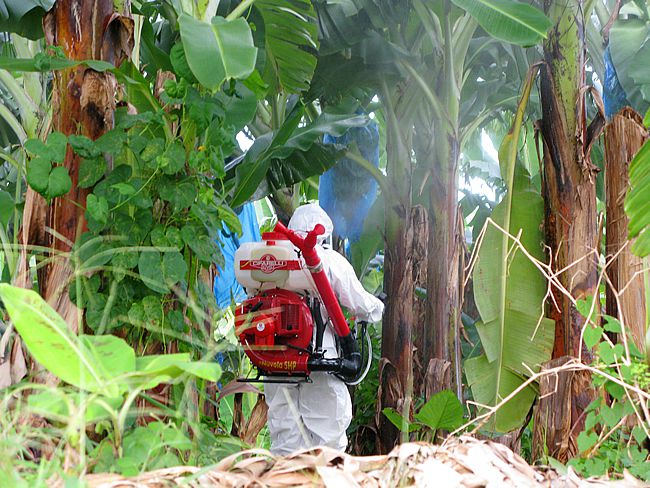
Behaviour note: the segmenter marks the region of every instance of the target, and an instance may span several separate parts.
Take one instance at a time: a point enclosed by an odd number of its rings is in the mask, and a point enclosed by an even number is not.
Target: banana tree
[[[385,289],[389,299],[383,320],[380,407],[388,406],[400,410],[408,417],[413,391],[413,350],[409,347],[414,336],[421,336],[423,368],[434,358],[454,365],[454,383],[459,396],[461,373],[457,341],[461,303],[460,253],[462,244],[457,203],[458,165],[462,141],[488,119],[483,107],[462,106],[463,86],[470,94],[480,75],[472,80],[470,68],[484,48],[495,42],[486,40],[469,55],[471,43],[481,24],[493,37],[531,45],[544,36],[549,23],[537,9],[514,2],[481,2],[484,7],[476,8],[476,2],[414,2],[390,6],[366,1],[364,11],[354,10],[358,2],[343,2],[326,10],[321,17],[328,36],[321,41],[328,49],[337,43],[352,45],[352,62],[350,67],[333,55],[326,65],[349,83],[374,88],[382,104],[382,117],[386,122],[387,178],[378,176],[385,199]],[[419,200],[427,210],[430,229],[427,247],[427,295],[428,311],[424,326],[416,329],[414,322],[414,272],[419,266],[411,260],[415,230],[411,222],[411,209]],[[398,436],[390,423],[378,414],[381,449],[389,451]],[[322,83],[311,89],[322,95],[331,96],[332,86]],[[381,38],[372,29],[384,26]],[[370,48],[382,44],[381,55]],[[360,66],[373,66],[375,70],[360,70]],[[463,119],[474,108],[474,116]]]
[[[39,287],[42,295],[68,322],[73,330],[77,329],[79,322],[79,312],[70,301],[67,291],[67,284],[72,272],[70,260],[64,256],[86,227],[84,212],[87,190],[77,187],[80,158],[71,151],[67,151],[61,165],[69,175],[70,191],[64,198],[55,198],[49,206],[43,197],[32,189],[27,190],[23,224],[23,245],[40,246],[61,254],[39,270]],[[62,0],[57,2],[45,18],[45,34],[47,44],[60,47],[67,58],[74,60],[100,59],[119,65],[120,61],[131,53],[133,21],[122,15],[129,12],[115,12],[112,0],[100,2],[96,5],[83,4],[81,11],[78,2]],[[67,135],[79,133],[94,139],[111,128],[113,119],[115,81],[111,73],[94,71],[83,65],[78,65],[54,72],[52,97],[53,111],[53,129]],[[27,261],[23,260],[23,281],[27,281]]]
[[[590,151],[595,131],[587,131],[586,114],[586,100],[582,87],[585,82],[585,2],[581,0],[568,0],[563,2],[545,1],[545,8],[554,25],[544,47],[544,64],[542,68],[540,85],[542,106],[541,135],[544,150],[542,186],[545,204],[545,238],[552,260],[552,270],[557,273],[562,286],[571,296],[557,288],[553,288],[555,307],[549,307],[550,317],[556,322],[553,358],[576,357],[586,362],[591,362],[592,353],[580,339],[585,320],[575,307],[575,299],[598,296],[598,253],[600,246],[598,239],[595,177],[599,169],[591,162]],[[565,459],[575,444],[571,442],[567,451],[567,436],[576,437],[584,420],[583,412],[594,396],[593,390],[571,391],[561,387],[564,393],[556,395],[553,401],[557,405],[569,405],[571,415],[564,428],[556,429],[549,418],[536,422],[536,439],[544,443],[549,455]]]

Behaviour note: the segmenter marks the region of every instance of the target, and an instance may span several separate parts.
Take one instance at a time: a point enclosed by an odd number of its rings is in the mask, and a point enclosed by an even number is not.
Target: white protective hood
[[[298,207],[291,218],[288,225],[289,229],[293,230],[300,234],[305,234],[313,229],[318,224],[325,226],[325,234],[318,237],[319,244],[326,240],[332,235],[333,229],[333,225],[332,221],[325,211],[316,203],[312,203]]]

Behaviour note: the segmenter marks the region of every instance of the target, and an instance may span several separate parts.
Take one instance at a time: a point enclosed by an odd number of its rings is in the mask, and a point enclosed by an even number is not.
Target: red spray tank
[[[284,376],[308,376],[311,371],[329,371],[349,380],[357,376],[361,367],[361,359],[355,338],[351,332],[315,248],[318,236],[323,234],[325,229],[322,225],[317,225],[304,239],[278,222],[273,233],[263,234],[263,243],[245,243],[235,254],[236,278],[247,290],[256,290],[256,294],[237,307],[235,317],[236,333],[248,357],[263,377]],[[341,358],[326,358],[311,346],[314,329],[313,311],[307,301],[315,295],[320,298],[331,320],[341,348]],[[294,246],[300,251],[304,260],[305,268]]]

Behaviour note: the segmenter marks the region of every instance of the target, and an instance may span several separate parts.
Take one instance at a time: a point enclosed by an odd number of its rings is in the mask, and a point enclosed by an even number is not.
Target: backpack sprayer
[[[246,354],[258,371],[257,379],[243,381],[255,381],[281,383],[291,383],[309,380],[310,373],[316,371],[330,372],[349,384],[358,384],[369,371],[372,355],[370,338],[365,323],[360,323],[362,332],[367,337],[360,354],[354,333],[350,329],[315,249],[318,236],[324,234],[325,228],[319,224],[303,238],[280,223],[276,223],[274,232],[262,234],[263,242],[251,242],[242,244],[235,254],[235,272],[238,282],[249,290],[257,290],[256,294],[237,306],[235,316],[235,332]],[[322,348],[322,341],[326,325],[323,320],[320,309],[321,302],[328,314],[339,344],[340,358],[325,358]],[[369,359],[362,373],[362,357],[367,342]],[[311,344],[315,325],[316,329],[315,345]],[[300,253],[304,260],[305,268],[300,258]]]

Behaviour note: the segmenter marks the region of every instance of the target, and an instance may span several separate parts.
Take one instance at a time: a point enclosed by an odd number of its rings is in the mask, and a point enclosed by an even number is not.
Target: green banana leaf
[[[318,36],[314,10],[310,0],[257,0],[253,5],[259,12],[264,22],[264,48],[266,55],[263,76],[264,80],[275,92],[294,93],[299,93],[309,88],[309,84],[316,66],[316,58],[315,53],[318,48]]]
[[[482,356],[465,361],[466,374],[475,401],[483,405],[493,406],[518,388],[532,371],[537,371],[542,363],[550,359],[554,335],[554,321],[542,317],[547,284],[542,274],[520,249],[512,250],[513,242],[494,226],[488,225],[474,272],[474,295],[481,319],[476,326],[485,352]],[[509,213],[509,233],[515,236],[520,235],[520,240],[527,251],[537,259],[543,259],[541,223],[543,218],[543,200],[532,184],[530,177],[522,165],[516,165],[511,206],[507,197],[495,209],[491,218],[502,228]],[[507,432],[522,425],[535,397],[534,386],[528,386],[495,415],[488,427],[496,432]]]
[[[0,0],[0,31],[15,33],[33,40],[43,37],[42,19],[44,15],[54,5],[54,0]]]
[[[623,88],[630,103],[636,110],[641,111],[647,110],[650,103],[650,18],[647,11],[639,10],[632,15],[620,16],[611,27],[609,38],[609,46],[611,56],[619,82]],[[627,8],[634,8],[630,3]]]
[[[625,211],[629,218],[628,230],[630,239],[636,238],[631,247],[632,252],[638,256],[643,257],[650,255],[650,142],[646,142],[633,159],[629,167],[629,178],[630,190],[625,200]]]
[[[187,374],[211,381],[217,381],[222,373],[219,364],[211,362],[191,361],[189,354],[153,355],[136,358],[134,350],[121,338],[110,335],[75,335],[60,316],[36,292],[0,283],[0,297],[13,323],[33,358],[49,371],[65,382],[88,392],[97,393],[105,398],[117,398],[130,390],[152,388],[163,382],[170,382]]]
[[[290,114],[276,134],[266,134],[256,139],[243,162],[235,168],[235,185],[230,203],[233,208],[242,204],[255,195],[255,199],[261,198],[278,189],[284,188],[315,175],[321,174],[335,164],[342,151],[336,145],[325,145],[320,142],[324,134],[339,136],[345,133],[349,128],[365,125],[368,121],[367,116],[323,112],[317,119],[303,127],[298,127],[304,112],[304,107],[298,105]]]
[[[554,322],[544,317],[544,305],[548,281],[531,259],[544,260],[542,227],[544,212],[542,197],[533,185],[528,170],[517,161],[518,146],[525,112],[537,70],[535,66],[529,70],[510,133],[505,136],[499,151],[500,171],[507,185],[507,192],[504,198],[495,208],[491,217],[494,223],[487,226],[473,274],[474,297],[481,319],[475,324],[485,353],[465,361],[466,376],[476,403],[492,408],[509,398],[489,419],[488,429],[498,432],[507,432],[522,426],[536,396],[533,384],[519,390],[527,377],[551,357],[554,338]],[[509,235],[518,239],[526,253],[516,245]]]
[[[542,11],[528,4],[510,0],[452,0],[454,4],[471,14],[477,21],[491,36],[504,41],[524,46],[531,46],[536,44],[547,36],[547,32],[553,24]]]
[[[200,83],[207,88],[213,90],[217,90],[226,79],[245,79],[253,72],[258,49],[254,46],[251,30],[245,19],[241,18],[229,21],[221,17],[214,17],[211,23],[201,21],[183,13],[179,18],[180,33],[187,61],[192,72]]]

